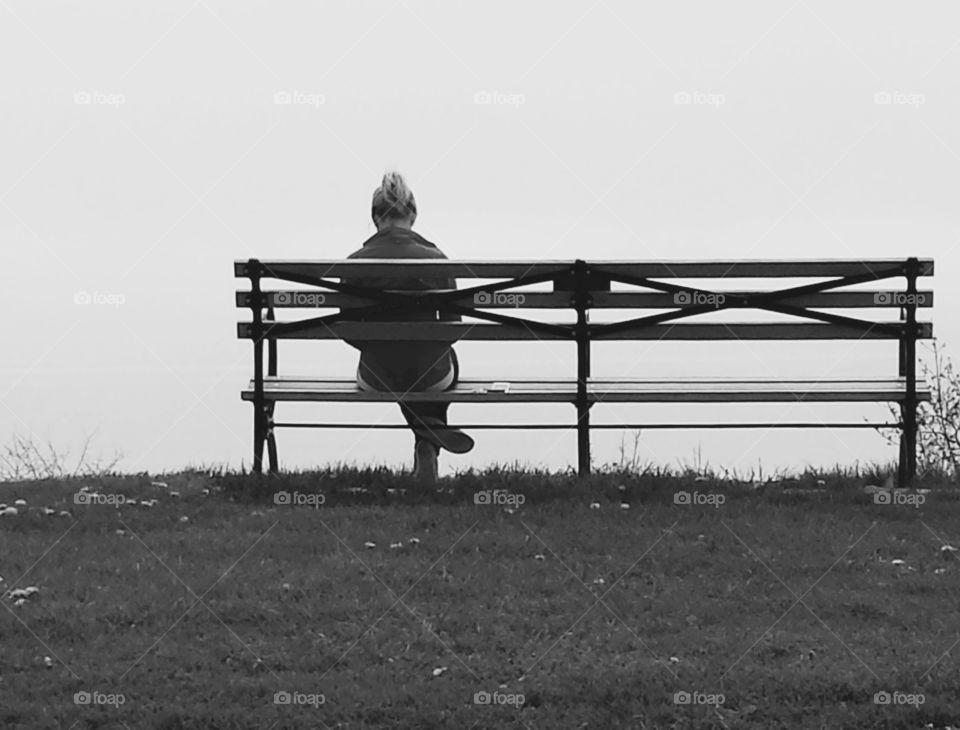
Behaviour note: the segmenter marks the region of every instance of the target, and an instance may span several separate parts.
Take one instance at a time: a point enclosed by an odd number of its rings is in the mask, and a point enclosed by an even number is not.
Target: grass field
[[[955,654],[960,638],[960,574],[953,546],[960,547],[960,491],[931,483],[929,494],[899,495],[888,505],[863,491],[864,480],[836,473],[759,486],[685,475],[602,474],[580,483],[572,476],[496,470],[446,479],[438,492],[423,493],[406,476],[380,471],[342,470],[268,478],[195,472],[0,485],[0,503],[27,502],[0,520],[0,726],[7,728],[227,729],[232,728],[942,728],[960,724],[960,691]],[[287,504],[275,504],[277,490],[290,496]],[[139,503],[117,505],[121,494]]]

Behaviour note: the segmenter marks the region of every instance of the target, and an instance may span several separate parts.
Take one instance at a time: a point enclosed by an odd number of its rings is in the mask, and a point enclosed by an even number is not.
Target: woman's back
[[[455,377],[455,356],[449,343],[433,341],[375,341],[359,342],[347,341],[361,351],[359,371],[360,381],[376,390],[388,390],[397,393],[430,389]],[[399,178],[400,191],[380,188],[375,192],[373,216],[379,231],[365,241],[361,248],[351,254],[349,259],[446,259],[443,251],[411,229],[416,213],[412,195]],[[379,291],[456,289],[456,280],[451,278],[411,278],[380,276],[343,279],[344,283],[371,288]],[[346,312],[348,318],[369,321],[436,321],[441,318],[437,310],[416,310],[412,311],[390,311],[353,317]],[[398,211],[406,216],[402,218],[378,217],[378,204],[381,214]],[[459,316],[446,316],[445,320],[460,320]],[[409,194],[408,201],[402,197]]]

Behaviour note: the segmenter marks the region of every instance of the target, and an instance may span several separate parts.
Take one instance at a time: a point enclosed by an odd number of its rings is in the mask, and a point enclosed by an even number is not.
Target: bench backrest
[[[911,258],[875,260],[683,261],[469,261],[394,259],[390,260],[236,261],[234,275],[250,279],[251,290],[236,292],[236,305],[252,310],[252,321],[238,323],[238,336],[256,341],[283,339],[420,340],[440,341],[566,339],[581,343],[598,340],[756,340],[893,339],[908,343],[932,336],[932,322],[917,320],[917,309],[933,307],[933,291],[918,289],[918,278],[933,276],[933,260]],[[453,277],[459,281],[456,291],[380,291],[342,284],[342,279],[355,280],[376,277],[430,279]],[[402,310],[435,310],[464,317],[462,322],[388,322],[386,314]],[[662,310],[656,313],[635,312],[620,321],[589,322],[589,310]],[[815,279],[809,283],[749,288],[750,279]],[[727,315],[743,309],[777,315],[765,321],[735,321]],[[566,310],[566,315],[550,321],[529,318],[534,310]],[[878,310],[887,316],[874,320],[832,310]],[[298,284],[305,288],[264,290],[263,283],[267,279]],[[296,321],[276,319],[277,310],[311,310]],[[699,279],[725,281],[721,289],[678,282]],[[351,309],[350,320],[374,315],[379,321],[347,321],[340,308]],[[550,290],[532,291],[521,288],[549,284]],[[681,321],[700,315],[712,315],[695,322]],[[866,283],[871,289],[850,289]],[[797,318],[786,322],[784,314]]]

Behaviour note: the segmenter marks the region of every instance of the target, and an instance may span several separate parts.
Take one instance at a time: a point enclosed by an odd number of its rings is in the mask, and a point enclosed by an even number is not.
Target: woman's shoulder
[[[412,230],[405,230],[401,232],[397,231],[381,232],[373,236],[364,243],[361,248],[349,255],[348,258],[448,258],[441,249],[435,244]]]
[[[405,232],[410,235],[405,237],[410,251],[414,257],[427,258],[441,258],[446,259],[447,257],[437,245],[412,230]]]

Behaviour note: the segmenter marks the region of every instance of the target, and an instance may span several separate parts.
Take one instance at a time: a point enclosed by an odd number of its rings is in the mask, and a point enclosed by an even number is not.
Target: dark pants
[[[416,433],[416,429],[430,428],[429,424],[424,424],[424,419],[438,419],[443,425],[447,425],[447,413],[450,403],[410,402],[400,401],[398,404],[406,421],[415,432],[418,443],[421,439]],[[358,369],[358,384],[361,389],[394,392],[425,392],[439,389],[428,385],[426,388],[407,388],[408,383],[413,381],[413,376],[388,378],[385,382],[382,378],[371,378],[372,384],[365,382],[361,376],[362,364]],[[459,364],[455,350],[451,347],[452,378],[444,390],[448,390],[454,387],[459,381]]]
[[[412,429],[422,428],[424,418],[439,419],[445,426],[448,422],[447,415],[450,403],[445,402],[441,403],[415,402],[408,403],[400,402],[399,406],[404,417]],[[451,349],[451,356],[453,368],[453,378],[450,385],[445,389],[449,390],[459,382],[459,365],[455,350]],[[423,440],[415,432],[416,442]]]

